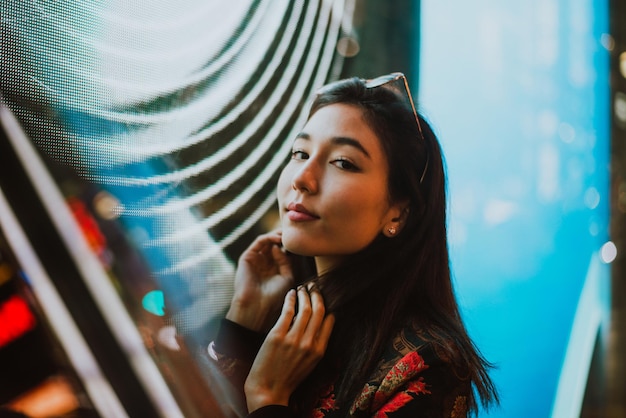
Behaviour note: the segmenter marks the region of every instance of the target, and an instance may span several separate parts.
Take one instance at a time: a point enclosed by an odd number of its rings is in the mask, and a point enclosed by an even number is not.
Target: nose
[[[319,175],[316,163],[313,159],[310,159],[300,165],[294,173],[292,179],[292,188],[303,193],[314,194],[318,192],[318,179]]]

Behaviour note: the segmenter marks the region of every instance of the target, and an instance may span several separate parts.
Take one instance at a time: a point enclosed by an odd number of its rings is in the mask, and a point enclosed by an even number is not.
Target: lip
[[[320,218],[310,211],[303,205],[295,202],[291,202],[287,207],[286,215],[291,221],[298,222],[312,221]]]

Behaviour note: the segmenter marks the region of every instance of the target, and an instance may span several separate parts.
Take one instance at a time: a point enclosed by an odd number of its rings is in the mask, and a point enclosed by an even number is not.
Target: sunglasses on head
[[[402,72],[394,72],[389,74],[380,76],[372,79],[364,80],[365,88],[372,89],[382,87],[390,88],[403,94],[410,104],[416,124],[418,136],[418,140],[425,141],[421,125],[412,97],[406,77]],[[429,157],[427,153],[424,169],[420,178],[420,183],[422,183],[428,168],[429,161]],[[333,87],[335,83],[331,83],[318,90],[318,94],[322,93],[327,90]]]
[[[419,136],[418,140],[425,141],[420,121],[415,107],[406,76],[400,72],[394,72],[389,74],[380,76],[369,80],[365,80],[365,88],[375,88],[383,86],[389,86],[395,90],[404,94],[410,104],[416,124]],[[429,161],[429,157],[427,153],[426,163],[419,182],[422,183],[428,168]]]

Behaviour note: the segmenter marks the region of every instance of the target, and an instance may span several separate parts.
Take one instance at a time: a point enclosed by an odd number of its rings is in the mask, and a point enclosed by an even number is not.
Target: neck
[[[339,264],[339,262],[344,258],[341,256],[316,256],[315,259],[316,270],[318,275],[321,275],[326,273]]]

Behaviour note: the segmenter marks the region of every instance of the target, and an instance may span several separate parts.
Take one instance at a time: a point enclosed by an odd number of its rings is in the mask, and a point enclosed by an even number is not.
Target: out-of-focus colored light
[[[607,241],[601,248],[600,252],[601,260],[605,263],[610,263],[615,260],[615,259],[617,255],[617,249],[615,245],[612,241]]]
[[[576,134],[575,130],[570,124],[566,123],[561,123],[559,126],[558,130],[560,138],[566,143],[570,143],[574,141],[575,135]]]
[[[619,186],[618,187],[618,195],[617,202],[618,210],[623,213],[626,213],[626,182],[620,182]]]
[[[620,64],[619,63],[620,68],[620,71],[622,75],[622,76],[626,78],[626,52],[622,52],[620,55],[620,60],[619,58]]]
[[[70,197],[67,202],[81,230],[91,249],[98,255],[102,255],[106,249],[107,245],[106,238],[102,233],[96,221],[91,214],[84,202],[78,199],[79,198]]]
[[[149,292],[143,297],[142,301],[142,305],[145,310],[155,315],[159,316],[163,316],[165,314],[164,293],[160,290],[154,290]]]
[[[9,264],[8,263],[4,263],[0,261],[0,285],[1,285],[6,282],[11,278],[13,274],[13,270]]]
[[[600,227],[597,222],[592,222],[589,226],[589,233],[590,235],[595,237],[596,236],[600,233]]]
[[[35,327],[37,322],[26,301],[19,296],[14,295],[0,305],[0,347],[1,347],[20,337]]]
[[[598,191],[595,187],[590,187],[585,191],[584,198],[585,205],[590,209],[595,209],[598,205],[600,202],[600,195]]]
[[[337,43],[336,48],[338,53],[343,56],[348,57],[352,57],[358,54],[360,50],[360,46],[358,42],[354,37],[347,36],[340,39]]]
[[[96,212],[102,219],[111,220],[118,218],[122,212],[123,208],[119,200],[114,196],[107,192],[103,191],[97,194],[94,198],[93,203],[94,208]]]
[[[505,222],[511,219],[518,209],[514,202],[495,199],[492,199],[487,202],[485,206],[484,213],[484,218],[485,222],[489,225],[497,225]]]
[[[8,406],[11,410],[17,411],[30,417],[61,416],[73,416],[73,412],[77,410],[80,406],[79,399],[75,396],[73,388],[69,382],[63,377],[59,376],[54,376],[10,403]]]
[[[538,161],[537,190],[540,197],[544,202],[552,202],[557,198],[560,185],[559,170],[560,172],[560,153],[558,148],[552,144],[542,144],[538,151]]]
[[[173,351],[180,351],[180,346],[176,337],[176,327],[169,325],[163,327],[158,330],[157,339],[161,345],[162,345]]]
[[[621,92],[617,92],[615,96],[614,107],[614,112],[618,122],[622,124],[626,124],[626,94]]]
[[[600,41],[603,46],[609,51],[611,51],[614,49],[615,41],[614,43],[614,38],[609,34],[606,33],[601,35]]]

